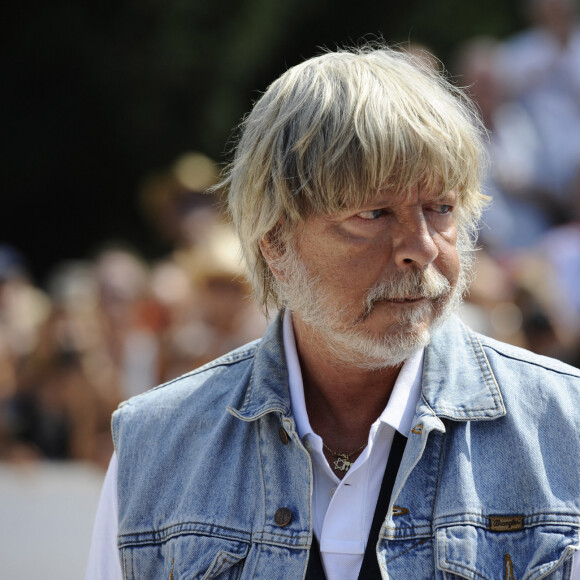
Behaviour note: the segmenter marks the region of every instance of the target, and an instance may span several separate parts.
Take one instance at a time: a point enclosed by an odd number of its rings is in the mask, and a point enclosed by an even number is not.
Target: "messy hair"
[[[457,212],[460,235],[474,234],[486,197],[480,193],[480,170],[483,152],[481,123],[470,100],[423,59],[398,49],[365,47],[326,53],[289,69],[268,88],[242,123],[233,161],[226,171],[223,184],[228,188],[228,207],[238,234],[257,302],[266,309],[270,306],[281,307],[273,276],[260,250],[260,241],[266,239],[282,248],[290,242],[299,225],[310,216],[329,214],[343,209],[360,207],[385,189],[404,195],[415,185],[437,186],[442,192],[455,190],[459,199]]]

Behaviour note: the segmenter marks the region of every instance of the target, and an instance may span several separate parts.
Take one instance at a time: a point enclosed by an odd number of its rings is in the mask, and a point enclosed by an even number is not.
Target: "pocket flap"
[[[443,527],[436,531],[437,563],[440,570],[452,573],[462,578],[482,580],[530,580],[543,578],[557,569],[572,556],[574,551],[572,547],[578,543],[578,529],[572,526],[562,525],[540,525],[514,531],[493,531],[480,526],[463,524]],[[556,580],[565,576],[556,575],[549,578]]]
[[[127,577],[137,580],[144,578],[158,578],[162,580],[208,580],[212,579],[229,580],[239,577],[240,566],[243,566],[249,550],[249,544],[241,541],[195,535],[177,536],[162,544],[148,544],[123,548],[122,553],[123,564]]]

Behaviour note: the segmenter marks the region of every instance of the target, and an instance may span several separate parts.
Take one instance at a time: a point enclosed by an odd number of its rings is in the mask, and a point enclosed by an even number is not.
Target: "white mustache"
[[[395,300],[425,298],[434,300],[443,297],[451,291],[451,283],[433,267],[423,270],[414,269],[397,273],[393,278],[380,282],[368,291],[364,300],[364,318],[368,317],[376,303],[385,300]]]

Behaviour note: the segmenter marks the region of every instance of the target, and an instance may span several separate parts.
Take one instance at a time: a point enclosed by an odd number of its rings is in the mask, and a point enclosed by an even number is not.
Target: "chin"
[[[366,370],[379,370],[384,368],[400,366],[411,356],[429,344],[431,337],[430,330],[426,329],[421,332],[410,335],[406,334],[400,337],[389,336],[387,340],[368,339],[364,340],[358,340],[356,344],[351,342],[349,350],[343,354],[342,359],[347,360],[353,365]]]
[[[454,297],[456,293],[452,293],[438,303],[426,303],[416,308],[410,309],[399,315],[394,323],[390,324],[386,330],[354,329],[344,332],[338,340],[343,351],[341,357],[360,368],[372,370],[398,366],[415,353],[429,345],[433,332],[444,323],[455,310],[458,304]]]
[[[431,339],[431,325],[426,321],[417,324],[397,323],[389,326],[389,330],[378,333],[368,329],[352,329],[340,332],[336,331],[331,331],[326,334],[326,342],[337,358],[346,364],[368,370],[379,370],[384,368],[400,366],[405,360],[418,351],[428,345]]]

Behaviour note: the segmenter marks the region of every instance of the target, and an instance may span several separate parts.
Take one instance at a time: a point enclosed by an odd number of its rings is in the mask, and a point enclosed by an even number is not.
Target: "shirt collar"
[[[489,420],[504,416],[506,412],[500,389],[486,355],[483,345],[487,343],[487,348],[494,350],[493,341],[480,337],[464,325],[455,315],[434,332],[430,345],[425,348],[421,376],[421,400],[425,403],[421,411],[426,416],[446,418],[458,421]],[[244,347],[219,360],[218,364],[230,364],[249,358],[254,358],[254,363],[248,367],[248,385],[240,407],[227,409],[235,416],[246,421],[256,420],[267,413],[280,413],[284,422],[288,421],[288,427],[293,429],[294,423],[290,395],[288,368],[285,362],[285,350],[283,336],[283,316],[279,315],[267,331],[262,340]]]
[[[418,400],[421,392],[421,378],[424,350],[421,349],[406,360],[398,376],[386,407],[379,417],[379,421],[388,424],[405,436],[409,435]],[[286,310],[284,314],[283,325],[283,340],[288,372],[291,405],[298,433],[301,438],[313,433],[307,414],[302,377],[290,311]]]

